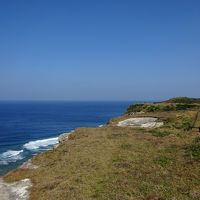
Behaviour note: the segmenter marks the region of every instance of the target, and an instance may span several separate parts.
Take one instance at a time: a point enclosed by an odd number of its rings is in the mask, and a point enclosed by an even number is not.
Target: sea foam
[[[24,158],[23,154],[23,150],[18,151],[14,150],[9,150],[1,154],[0,155],[0,165],[7,165],[12,162],[16,162],[18,160],[22,160]]]
[[[34,151],[32,152],[43,150],[49,150],[51,146],[52,146],[58,143],[58,137],[53,138],[43,139],[41,140],[31,141],[23,145],[23,149],[21,150],[9,150],[0,154],[0,165],[8,165],[9,163],[13,163],[19,160],[21,160],[25,158],[27,153],[26,154],[27,149],[29,151]]]
[[[40,149],[40,148],[44,148],[49,146],[54,145],[58,143],[58,137],[53,138],[43,139],[41,140],[31,141],[23,145],[24,148],[28,150],[35,150],[33,151]]]

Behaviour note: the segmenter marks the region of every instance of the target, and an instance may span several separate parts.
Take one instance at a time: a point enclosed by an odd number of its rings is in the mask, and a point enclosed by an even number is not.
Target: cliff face
[[[81,128],[70,134],[64,134],[60,136],[60,140],[61,144],[56,148],[47,152],[35,156],[32,160],[32,164],[39,167],[35,169],[17,169],[3,178],[7,181],[16,181],[27,178],[30,178],[33,184],[31,190],[30,199],[35,200],[52,200],[59,199],[63,200],[92,199],[116,199],[114,200],[149,199],[200,199],[200,186],[199,182],[200,174],[200,136],[198,130],[194,130],[188,129],[193,122],[198,111],[197,107],[193,107],[182,110],[143,112],[136,112],[130,116],[127,114],[116,119],[112,119],[108,125],[100,128]],[[125,126],[121,127],[117,125],[123,121],[132,118],[147,118],[145,117],[154,118],[163,123],[159,128],[142,128]]]

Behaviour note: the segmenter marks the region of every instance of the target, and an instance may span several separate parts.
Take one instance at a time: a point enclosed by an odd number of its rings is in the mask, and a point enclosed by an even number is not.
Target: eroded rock
[[[163,122],[157,122],[158,119],[153,117],[141,117],[137,118],[131,118],[118,122],[117,126],[124,127],[133,127],[150,128],[155,128],[159,127],[163,125]]]
[[[73,131],[61,134],[62,135],[59,135],[58,139],[59,143],[62,143],[68,140],[68,136],[75,131],[73,129]]]
[[[24,179],[20,181],[12,183],[5,183],[1,178],[0,180],[0,199],[3,200],[26,200],[30,197],[29,196],[28,188],[30,188],[32,184],[31,183],[30,179]]]
[[[29,159],[29,160],[23,163],[19,168],[24,169],[36,169],[39,167],[37,166],[32,164],[31,159]]]

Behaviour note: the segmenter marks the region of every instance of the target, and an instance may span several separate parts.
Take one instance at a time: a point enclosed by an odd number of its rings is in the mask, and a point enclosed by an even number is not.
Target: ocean
[[[58,136],[64,132],[69,132],[79,127],[97,127],[108,122],[109,119],[123,114],[128,106],[132,102],[80,102],[58,101],[34,101],[36,102],[28,101],[2,101],[0,104],[0,175],[3,175],[9,171],[17,167],[34,155],[52,148],[56,144],[58,143]]]

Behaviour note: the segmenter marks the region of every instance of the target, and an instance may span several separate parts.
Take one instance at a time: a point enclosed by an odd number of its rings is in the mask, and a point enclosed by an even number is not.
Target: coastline
[[[19,156],[19,161],[24,159],[24,157],[20,155],[22,153],[23,153],[28,150],[29,151],[33,150],[33,155],[32,153],[31,158],[29,158],[20,164],[1,175],[0,176],[1,177],[2,177],[16,169],[21,168],[21,166],[24,166],[34,156],[47,151],[51,150],[55,148],[59,145],[59,143],[63,142],[68,139],[68,135],[74,132],[74,130],[69,131],[71,132],[64,132],[58,135],[53,137],[41,139],[31,141],[24,144],[21,150],[14,151],[10,150],[7,151],[1,154],[11,153],[8,155],[9,160],[10,159],[13,159],[13,163],[17,161]],[[46,151],[45,149],[41,151],[34,151],[38,149],[36,148],[41,148],[39,147],[47,147]],[[11,155],[12,151],[13,153],[13,155]],[[9,162],[5,164],[9,164]],[[50,145],[50,149],[49,147]],[[53,144],[54,143],[56,144]],[[19,152],[19,155],[18,153]]]
[[[93,128],[78,128],[70,133],[64,133],[59,136],[60,143],[51,150],[39,154],[35,156],[21,167],[4,176],[5,184],[18,183],[23,180],[29,179],[33,183],[28,190],[30,196],[30,200],[41,200],[68,199],[72,200],[79,199],[116,199],[116,195],[121,199],[154,199],[200,199],[199,186],[196,184],[199,176],[199,170],[200,166],[198,154],[192,150],[197,149],[199,144],[199,132],[187,129],[189,124],[193,122],[197,111],[196,109],[187,110],[150,112],[137,112],[124,115],[110,120],[106,125]],[[182,193],[183,189],[188,192]],[[162,104],[158,106],[166,106]],[[186,188],[187,185],[191,187]]]
[[[4,177],[12,173],[17,170],[35,170],[39,168],[39,166],[35,165],[32,162],[32,158],[33,160],[34,156],[32,156],[33,157],[24,162],[19,166],[12,170],[6,173],[5,175],[1,176],[0,177],[0,194],[1,200],[12,200],[16,199],[21,200],[28,200],[30,195],[29,189],[31,188],[32,184],[31,180],[27,178],[22,180],[11,183],[8,183],[4,181]],[[58,137],[58,143],[56,144],[49,150],[44,151],[37,154],[35,156],[37,156],[42,153],[50,151],[59,147],[59,145],[60,145],[68,140],[69,136],[75,132],[75,130],[71,130],[73,131],[61,133]],[[103,127],[106,125],[100,125],[97,127]]]
[[[58,137],[58,143],[53,146],[52,149],[42,152],[39,153],[34,156],[15,169],[14,169],[10,171],[6,174],[2,177],[0,177],[0,194],[3,193],[5,194],[5,200],[8,200],[10,195],[12,200],[13,195],[15,198],[19,198],[19,200],[28,200],[30,195],[29,189],[33,186],[30,179],[23,179],[19,181],[13,182],[12,185],[11,185],[3,180],[3,177],[4,177],[18,170],[35,170],[39,168],[41,166],[34,165],[31,160],[35,158],[34,157],[49,151],[59,148],[60,145],[68,141],[71,134],[72,138],[74,136],[72,135],[76,130],[76,129],[69,132],[65,132],[60,134]],[[122,123],[127,121],[126,119],[127,115],[122,115],[124,116],[118,116],[117,119],[118,119],[119,123],[117,124],[110,119],[106,124],[99,125],[95,128],[104,128],[108,126],[116,126],[116,125],[120,127]],[[148,119],[153,120],[149,117],[146,122],[145,121],[142,117],[140,121],[139,119],[139,127],[143,125],[144,123],[149,123]],[[128,122],[123,128],[124,127],[129,126]],[[145,114],[143,113],[136,113],[136,115],[139,114]],[[119,121],[120,118],[121,121]]]
[[[32,163],[32,159],[34,156],[33,157],[29,159],[22,164],[16,168],[6,173],[5,175],[1,176],[0,177],[0,194],[1,200],[12,200],[16,199],[21,200],[28,200],[30,195],[30,194],[29,190],[32,185],[32,183],[30,179],[22,179],[22,180],[11,183],[8,183],[4,181],[4,176],[8,175],[12,173],[17,170],[35,170],[39,168],[40,167],[33,164]],[[58,141],[59,143],[53,146],[52,149],[56,148],[62,143],[68,140],[68,136],[75,131],[73,130],[70,132],[63,133],[58,136]],[[41,154],[45,152],[42,152],[38,154]],[[38,155],[37,153],[36,157]]]
[[[0,138],[1,142],[0,149],[0,176],[4,175],[8,172],[16,168],[28,159],[39,152],[43,152],[51,148],[53,145],[48,147],[48,142],[54,143],[59,135],[64,132],[68,132],[79,127],[96,127],[101,124],[105,124],[110,118],[120,115],[126,109],[130,102],[64,102],[48,102],[6,102],[6,104],[0,104],[0,109],[11,110],[7,115],[1,115],[1,120],[5,121],[5,123],[1,123],[0,128],[1,135]],[[25,115],[19,115],[22,111]],[[48,140],[55,138],[55,140]]]
[[[13,172],[14,171],[18,169],[32,169],[34,168],[31,163],[31,161],[33,157],[48,151],[52,151],[50,150],[57,148],[61,143],[62,145],[62,143],[67,141],[70,134],[74,133],[76,129],[75,129],[68,132],[64,132],[58,135],[56,138],[58,138],[58,143],[57,143],[54,145],[49,149],[42,152],[40,152],[32,156],[32,157],[25,161],[21,164],[15,168],[9,171],[1,176],[0,177],[1,178],[2,178],[8,174]],[[102,124],[100,125],[96,126],[100,128],[106,126],[106,124]],[[49,140],[48,138],[46,139],[40,139],[43,140]],[[81,128],[80,126],[79,128]]]

